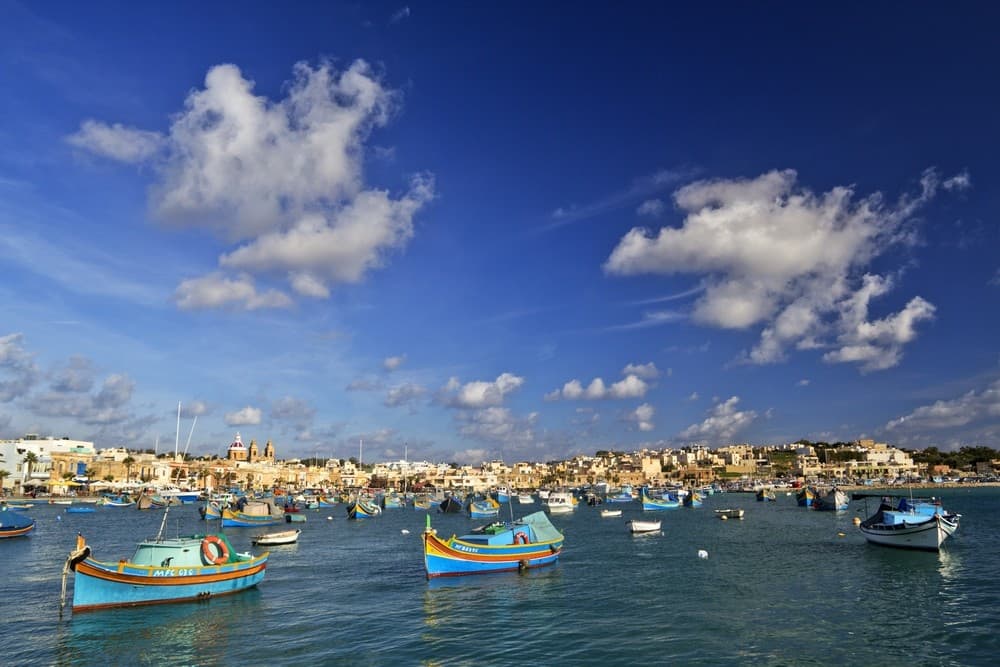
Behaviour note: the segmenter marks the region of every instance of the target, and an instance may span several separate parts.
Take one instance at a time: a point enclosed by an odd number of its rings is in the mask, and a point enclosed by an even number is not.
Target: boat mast
[[[177,459],[178,452],[179,446],[179,426],[180,420],[181,402],[178,402],[177,413],[176,427],[175,438],[175,462]]]

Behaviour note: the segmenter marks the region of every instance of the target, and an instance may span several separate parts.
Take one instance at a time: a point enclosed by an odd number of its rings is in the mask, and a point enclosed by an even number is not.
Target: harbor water
[[[250,544],[256,532],[302,528],[298,544],[272,547],[266,578],[258,588],[210,601],[80,613],[59,612],[61,570],[78,532],[86,537],[96,559],[113,560],[130,556],[137,541],[157,534],[163,512],[97,508],[93,514],[67,514],[63,505],[36,505],[30,512],[38,526],[29,537],[0,540],[0,665],[359,665],[619,665],[642,664],[735,665],[993,665],[1000,655],[1000,547],[1000,488],[939,490],[946,510],[962,513],[961,527],[939,553],[910,552],[868,545],[852,522],[866,513],[864,501],[853,501],[846,513],[819,512],[797,507],[794,496],[779,492],[776,502],[757,502],[751,493],[708,496],[703,507],[644,513],[662,519],[662,532],[632,537],[624,522],[644,515],[638,503],[613,504],[624,516],[602,519],[598,507],[582,506],[551,521],[566,534],[565,549],[557,566],[531,571],[428,581],[423,572],[421,538],[426,512],[393,508],[374,520],[347,521],[343,506],[306,512],[306,523],[259,528],[225,529],[238,551],[261,551]],[[166,535],[202,533],[219,527],[200,520],[195,505],[171,508],[166,524]],[[432,524],[442,534],[462,533],[481,522],[464,516],[430,513]],[[718,520],[713,509],[744,507],[745,519]],[[515,517],[542,508],[513,502]]]

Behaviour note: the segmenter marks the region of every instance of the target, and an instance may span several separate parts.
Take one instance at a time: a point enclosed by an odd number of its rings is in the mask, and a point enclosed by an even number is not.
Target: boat
[[[0,511],[0,539],[18,537],[26,535],[35,528],[35,521],[30,517],[15,511],[11,511],[5,508]]]
[[[575,509],[577,504],[577,500],[571,493],[562,491],[551,491],[545,502],[546,509],[552,514],[561,514],[572,513]]]
[[[859,529],[869,543],[895,548],[930,551],[939,551],[943,542],[957,530],[961,515],[945,512],[939,501],[932,499],[909,499],[901,496],[894,505],[891,496],[883,496],[878,509],[873,515],[859,524]]]
[[[703,497],[700,492],[696,490],[691,490],[688,494],[684,496],[683,503],[684,506],[694,508],[701,507],[703,503]]]
[[[275,545],[284,545],[296,543],[301,530],[296,529],[287,531],[258,535],[253,537],[252,542],[255,545],[264,545],[268,546]]]
[[[432,506],[431,498],[426,494],[417,494],[413,499],[413,510],[430,510]]]
[[[509,503],[511,499],[511,494],[510,489],[506,486],[499,486],[496,491],[496,501],[502,504]]]
[[[104,507],[117,508],[129,507],[135,505],[135,501],[123,493],[122,495],[118,496],[105,495],[101,499],[97,501],[97,504]]]
[[[306,516],[302,514],[294,513],[284,515],[286,523],[301,522],[306,522]]]
[[[223,508],[218,501],[207,500],[205,505],[199,508],[199,513],[204,520],[218,520],[222,519]]]
[[[470,517],[479,519],[488,518],[493,518],[499,516],[500,502],[490,497],[480,500],[476,500],[470,501],[467,508]]]
[[[527,570],[552,564],[557,561],[563,547],[564,535],[553,526],[543,511],[537,511],[511,523],[495,522],[475,529],[469,534],[442,539],[430,525],[430,515],[423,535],[425,568],[428,579],[440,577]]]
[[[744,510],[740,508],[725,508],[723,509],[717,509],[713,511],[718,518],[733,519],[744,519]]]
[[[223,533],[163,539],[159,537],[139,543],[132,558],[101,562],[91,557],[91,548],[79,534],[75,549],[70,553],[63,571],[63,607],[65,603],[66,575],[73,571],[73,589],[72,608],[74,613],[93,610],[199,600],[240,592],[258,584],[264,577],[269,554],[265,552],[258,556],[237,553]]]
[[[824,511],[844,511],[848,509],[849,505],[849,497],[847,493],[836,487],[834,487],[823,493],[817,494],[812,505],[814,509]]]
[[[633,519],[626,523],[631,533],[646,533],[661,531],[661,521],[659,520],[652,521],[644,520],[637,520]]]
[[[521,493],[517,497],[519,504],[534,504],[534,499],[531,494]]]
[[[272,500],[247,501],[242,497],[234,509],[228,508],[222,511],[222,527],[247,527],[273,525],[284,522],[284,510],[274,504]]]
[[[375,504],[367,502],[362,499],[357,499],[348,503],[346,507],[347,514],[347,518],[353,520],[372,518],[381,514],[381,508]]]
[[[66,508],[65,513],[95,513],[95,508],[91,507],[75,506],[71,506]]]
[[[453,495],[448,495],[439,505],[439,511],[443,513],[456,513],[464,511],[464,504],[461,499]]]
[[[810,507],[814,504],[816,497],[816,491],[811,487],[807,486],[802,488],[796,493],[797,505],[805,507]]]
[[[756,491],[756,501],[776,501],[776,495],[773,489],[769,487],[762,487]]]
[[[655,511],[660,510],[675,509],[681,507],[681,502],[675,499],[659,498],[653,498],[649,496],[647,487],[642,487],[640,491],[640,496],[643,510]]]
[[[603,518],[619,517],[622,516],[622,510],[618,509],[618,510],[603,509],[605,510],[601,510],[600,515]]]
[[[634,498],[632,491],[632,487],[628,485],[623,485],[618,491],[617,493],[607,495],[604,502],[613,503],[623,503],[632,502]]]

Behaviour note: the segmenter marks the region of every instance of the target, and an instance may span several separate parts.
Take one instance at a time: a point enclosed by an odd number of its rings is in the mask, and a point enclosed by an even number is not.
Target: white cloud
[[[398,10],[393,13],[390,18],[390,23],[395,24],[400,22],[407,18],[411,15],[411,11],[408,6],[404,6]]]
[[[574,379],[566,382],[561,390],[557,389],[545,395],[545,399],[551,401],[562,399],[567,400],[585,399],[589,400],[643,398],[650,387],[650,385],[635,373],[630,373],[623,379],[608,386],[601,377],[594,378],[585,389],[579,380]],[[644,373],[650,373],[650,368],[644,367]],[[627,365],[626,370],[630,369]]]
[[[28,352],[22,345],[23,333],[13,333],[0,337],[0,402],[8,402],[25,395],[29,392],[37,380],[39,373],[34,361],[34,355]]]
[[[386,88],[365,61],[357,60],[341,73],[328,62],[314,68],[304,63],[297,64],[285,98],[275,102],[253,93],[254,84],[235,65],[217,65],[208,71],[203,88],[191,92],[162,142],[163,159],[153,163],[159,178],[150,191],[151,206],[157,216],[167,222],[208,227],[228,241],[242,244],[219,257],[219,267],[248,275],[284,278],[298,296],[327,299],[334,284],[360,282],[369,271],[385,266],[391,252],[403,249],[414,234],[413,217],[434,195],[434,177],[423,174],[412,177],[406,190],[397,198],[385,190],[366,188],[362,176],[364,145],[372,129],[386,123],[397,105],[398,93]],[[239,300],[254,308],[247,297],[177,299],[181,307],[220,307]],[[104,155],[112,152],[93,141],[83,142],[83,130],[70,141]],[[130,146],[138,145],[135,135],[101,125],[102,136],[132,138]],[[117,148],[117,154],[138,162],[152,153],[134,148],[131,153]],[[288,297],[272,290],[264,301],[288,303]],[[246,292],[247,277],[234,280]],[[208,282],[227,281],[213,273]],[[193,289],[188,280],[177,291]]]
[[[65,366],[56,370],[52,374],[51,389],[58,392],[88,392],[93,386],[95,370],[92,362],[84,357],[74,356],[69,360]]]
[[[261,409],[247,406],[237,411],[225,414],[225,421],[228,426],[257,425],[261,423],[262,412]]]
[[[383,368],[387,371],[393,371],[399,368],[406,360],[406,354],[403,355],[386,357],[383,361]]]
[[[390,388],[385,397],[384,404],[389,407],[394,407],[407,404],[411,404],[423,398],[427,393],[427,389],[420,385],[413,383],[405,383],[400,385]]]
[[[887,431],[917,433],[930,430],[940,430],[966,426],[980,420],[989,420],[996,421],[1000,416],[1000,379],[981,392],[971,391],[955,399],[947,400],[939,400],[929,405],[919,407],[907,415],[891,421],[884,426]]]
[[[681,438],[689,440],[707,441],[711,444],[722,444],[731,442],[736,434],[751,424],[757,418],[757,413],[753,411],[739,411],[735,408],[740,400],[736,395],[726,401],[718,404],[712,408],[708,417],[702,423],[691,425],[679,434]]]
[[[210,412],[209,406],[204,402],[199,400],[195,400],[182,404],[181,415],[184,418],[189,418],[206,415]]]
[[[684,313],[668,310],[662,310],[658,311],[647,311],[643,313],[642,319],[635,322],[619,325],[613,325],[606,328],[610,331],[615,331],[641,329],[673,323],[686,319],[688,317]]]
[[[658,217],[664,213],[665,205],[663,201],[659,199],[651,199],[642,202],[637,209],[637,214],[652,217]]]
[[[659,377],[660,372],[656,367],[654,362],[650,362],[645,364],[637,364],[629,363],[622,371],[622,375],[635,375],[641,378],[648,379],[655,379]]]
[[[284,308],[292,305],[290,298],[282,292],[273,289],[258,293],[251,276],[245,274],[232,278],[217,272],[200,277],[184,280],[177,288],[174,298],[179,308],[186,310],[225,307],[234,307],[249,310],[264,308]]]
[[[294,426],[300,433],[308,430],[314,421],[316,410],[307,401],[290,396],[284,396],[274,401],[270,408],[270,415],[272,419],[288,423]]]
[[[358,378],[349,383],[345,389],[348,391],[379,391],[383,389],[384,385],[380,380],[372,378]]]
[[[879,192],[856,200],[853,187],[837,187],[819,195],[797,185],[795,170],[772,171],[753,179],[701,181],[680,188],[674,194],[675,203],[687,215],[681,227],[663,227],[656,232],[635,227],[620,240],[603,267],[607,273],[618,275],[691,273],[703,276],[705,290],[693,306],[692,318],[700,324],[725,328],[745,328],[763,325],[760,341],[744,359],[759,364],[781,361],[789,347],[808,349],[824,346],[826,337],[838,337],[844,353],[831,355],[827,361],[858,360],[869,371],[898,363],[904,342],[912,341],[913,323],[929,316],[933,306],[916,296],[907,310],[875,322],[860,323],[880,330],[895,326],[898,333],[910,333],[907,341],[886,334],[857,336],[859,322],[852,317],[857,292],[867,289],[864,268],[893,245],[912,242],[912,232],[902,224],[933,197],[943,182],[932,169],[922,173],[919,195],[903,195],[894,205],[886,203]],[[963,175],[946,180],[950,189],[959,188]],[[862,345],[872,349],[855,353],[845,348]]]
[[[968,189],[972,186],[970,174],[966,171],[963,171],[955,176],[947,179],[941,184],[946,190],[953,191],[960,191]]]
[[[32,396],[28,404],[29,409],[37,415],[51,417],[75,419],[85,424],[102,426],[114,424],[121,424],[134,419],[128,408],[136,384],[129,377],[121,374],[114,374],[107,377],[96,394],[85,391],[51,391]]]
[[[802,379],[797,382],[797,386],[803,386],[801,387],[809,386],[810,384],[810,380],[808,379]]]
[[[128,163],[137,163],[145,161],[156,154],[163,145],[164,137],[158,133],[129,128],[117,123],[109,125],[93,120],[87,120],[82,123],[79,131],[67,137],[67,141],[73,145],[101,156]]]
[[[458,412],[455,417],[459,424],[459,433],[464,437],[515,447],[519,445],[523,446],[537,440],[534,428],[538,418],[538,412],[529,413],[525,418],[518,418],[506,407],[492,406],[475,410]]]
[[[627,420],[636,423],[639,430],[645,432],[652,431],[655,427],[653,420],[655,413],[655,408],[648,403],[643,403],[625,417]]]
[[[482,408],[490,406],[498,406],[502,404],[506,395],[518,389],[524,382],[524,378],[510,373],[503,373],[493,381],[474,381],[461,385],[457,378],[451,377],[443,390],[445,403],[453,407],[466,408]]]

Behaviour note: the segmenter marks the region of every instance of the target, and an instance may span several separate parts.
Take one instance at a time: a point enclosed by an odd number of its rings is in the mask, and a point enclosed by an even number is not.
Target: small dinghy
[[[604,509],[606,510],[601,510],[600,514],[602,518],[619,517],[622,515],[622,510],[614,510]]]
[[[301,530],[292,530],[274,533],[258,535],[253,538],[252,543],[255,545],[262,545],[267,546],[291,544],[296,543]]]
[[[630,520],[627,524],[631,533],[646,533],[657,532],[661,530],[661,521],[658,520],[654,521]]]

